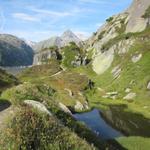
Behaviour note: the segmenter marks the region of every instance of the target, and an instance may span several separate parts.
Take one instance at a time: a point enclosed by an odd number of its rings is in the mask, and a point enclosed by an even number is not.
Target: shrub
[[[76,150],[74,149],[83,150],[89,150],[96,149],[92,146],[91,146],[85,141],[80,138],[75,134],[61,124],[55,117],[51,116],[51,117],[45,114],[37,112],[36,110],[32,110],[28,107],[21,107],[21,109],[20,110],[12,120],[8,127],[5,131],[5,138],[1,136],[0,143],[0,148],[7,149],[20,149],[24,150],[28,149],[49,150],[63,150],[61,149],[70,150]]]
[[[110,22],[115,18],[111,17],[105,20],[108,22]]]

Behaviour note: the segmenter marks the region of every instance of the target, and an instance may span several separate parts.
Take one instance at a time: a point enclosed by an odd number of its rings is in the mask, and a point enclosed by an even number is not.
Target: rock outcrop
[[[103,53],[99,53],[95,58],[93,61],[93,65],[92,63],[93,67],[93,69],[96,73],[100,75],[101,74],[105,72],[111,65],[112,61],[113,63],[114,55],[114,51],[115,50],[111,49],[110,50]]]
[[[138,32],[142,31],[146,28],[148,21],[149,20],[142,17],[145,13],[146,9],[150,6],[150,0],[134,0],[132,4],[127,10],[127,11],[129,14],[127,21],[128,21],[126,28],[126,33],[131,32]]]
[[[46,50],[39,52],[34,55],[33,65],[40,65],[46,63],[47,63],[48,60],[53,58],[56,59],[57,59],[58,55],[57,57],[57,52],[55,51],[53,51],[49,49],[47,50]]]
[[[143,17],[143,16],[150,5],[150,1],[148,0],[134,0],[132,4],[127,10],[122,13],[113,16],[107,19],[105,24],[95,33],[94,32],[93,36],[86,41],[86,48],[87,52],[91,51],[93,52],[92,61],[93,70],[98,74],[101,74],[105,72],[111,65],[114,59],[113,56],[115,52],[121,56],[127,53],[129,50],[134,44],[137,39],[134,37],[130,37],[131,33],[127,35],[127,33],[132,32],[140,32],[147,28],[148,21],[149,19]],[[139,61],[141,57],[141,55],[140,54],[137,58],[133,57],[132,61],[135,62]],[[124,39],[123,37],[124,34]]]
[[[31,106],[36,109],[40,111],[41,112],[45,113],[51,116],[52,116],[52,114],[45,106],[45,105],[37,101],[31,100],[25,100],[24,103],[30,106]]]

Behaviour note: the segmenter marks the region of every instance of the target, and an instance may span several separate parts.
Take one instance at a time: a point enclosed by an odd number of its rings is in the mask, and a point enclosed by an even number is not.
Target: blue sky
[[[132,0],[0,0],[0,33],[7,33],[12,34],[25,39],[34,41],[38,41],[46,39],[52,36],[61,35],[65,30],[70,29],[77,34],[84,38],[90,36],[94,32],[104,23],[107,18],[124,10],[131,4]]]

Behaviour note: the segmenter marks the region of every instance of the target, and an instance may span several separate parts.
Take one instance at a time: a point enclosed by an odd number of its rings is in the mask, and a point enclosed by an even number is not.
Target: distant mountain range
[[[45,48],[48,48],[52,46],[56,46],[60,48],[61,47],[63,47],[67,45],[71,42],[74,42],[79,46],[83,45],[82,44],[82,40],[77,37],[71,30],[68,30],[64,32],[60,37],[58,36],[49,38],[49,39],[42,41],[34,45],[33,48],[34,50],[39,51]]]
[[[33,60],[33,56],[34,54],[32,48],[28,45],[22,40],[12,35],[6,34],[0,34],[0,66],[23,66],[32,65]]]

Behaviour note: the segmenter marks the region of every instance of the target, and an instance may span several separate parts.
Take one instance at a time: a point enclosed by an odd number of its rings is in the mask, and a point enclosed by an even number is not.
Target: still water
[[[80,113],[74,114],[74,116],[78,121],[82,121],[83,122],[93,131],[99,136],[104,139],[113,139],[119,137],[124,136],[121,132],[117,130],[112,127],[103,119],[99,110],[97,109],[93,109],[92,111],[84,113]]]

